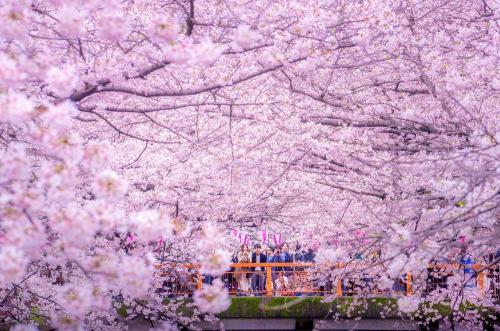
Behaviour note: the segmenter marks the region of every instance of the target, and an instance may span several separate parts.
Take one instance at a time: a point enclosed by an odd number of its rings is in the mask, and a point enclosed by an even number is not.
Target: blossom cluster
[[[351,274],[362,274],[387,291],[410,274],[416,293],[425,287],[430,267],[434,262],[458,264],[496,260],[498,229],[499,146],[498,11],[489,0],[438,2],[324,0],[314,1],[198,1],[2,0],[0,8],[0,304],[11,318],[29,324],[34,302],[40,315],[58,328],[117,329],[125,327],[114,309],[129,309],[131,316],[138,313],[162,320],[189,326],[199,313],[221,311],[228,303],[219,283],[196,292],[198,307],[190,318],[176,314],[176,303],[162,304],[172,288],[163,284],[165,276],[183,278],[179,265],[186,262],[200,264],[203,273],[217,277],[228,269],[230,261],[223,233],[234,227],[252,229],[268,226],[292,237],[306,236],[322,267],[346,263]],[[463,290],[470,280],[449,278],[450,286],[428,295],[434,300],[463,299],[496,309],[491,290],[481,294]],[[399,310],[409,312],[418,306],[410,299],[400,299]],[[341,276],[336,268],[332,278]]]

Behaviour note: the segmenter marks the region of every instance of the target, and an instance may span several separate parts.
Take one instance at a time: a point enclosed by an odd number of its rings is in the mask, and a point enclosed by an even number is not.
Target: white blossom
[[[399,310],[404,313],[411,313],[417,310],[419,306],[420,300],[421,299],[417,296],[406,296],[399,298],[397,302]]]
[[[107,40],[114,41],[119,41],[127,37],[130,32],[130,27],[129,22],[127,19],[127,14],[120,10],[113,8],[108,8],[101,13],[97,20],[97,32],[100,37]]]
[[[401,254],[391,260],[388,266],[387,272],[388,274],[391,278],[395,278],[406,271],[407,270],[408,260],[407,256],[403,254]]]
[[[201,251],[206,252],[211,252],[215,250],[219,247],[220,243],[224,238],[222,231],[215,224],[209,223],[205,223],[202,228],[202,238],[198,242],[198,247]]]
[[[29,1],[20,1],[6,0],[2,1],[2,5],[0,8],[0,22],[3,22],[0,25],[0,36],[8,40],[11,39],[24,39],[28,28],[29,9],[30,3]]]
[[[14,246],[8,245],[4,245],[0,247],[0,285],[8,285],[9,283],[16,282],[22,280],[28,261],[26,257],[22,251]]]
[[[84,31],[84,18],[82,11],[75,6],[68,5],[60,8],[59,11],[59,22],[57,28],[60,33],[69,38],[76,38],[82,35]]]
[[[34,103],[24,95],[16,92],[9,91],[9,93],[4,94],[0,94],[0,117],[3,121],[7,122],[11,122],[15,124],[25,121],[34,113]]]
[[[149,23],[149,29],[151,36],[155,41],[160,42],[173,42],[178,38],[180,30],[179,23],[177,20],[162,13],[158,13],[152,17]]]
[[[222,52],[222,48],[214,44],[213,42],[207,40],[199,44],[193,45],[192,54],[192,60],[191,60],[193,64],[199,64],[203,66],[210,66],[218,59]]]
[[[197,290],[194,294],[193,298],[195,303],[201,310],[205,312],[214,314],[222,312],[228,309],[231,303],[228,292],[224,285],[220,279],[215,279],[212,284],[213,285],[205,284],[201,290]]]
[[[28,324],[18,323],[20,324],[15,324],[11,329],[10,327],[10,331],[38,331],[39,329],[37,325],[33,324]]]
[[[153,328],[150,328],[149,331],[179,331],[179,328],[170,322],[166,321],[162,321],[159,325]]]
[[[117,284],[118,288],[123,290],[125,294],[129,295],[133,298],[138,298],[146,294],[151,285],[154,269],[151,263],[143,258],[136,256],[123,256],[121,262],[116,270],[119,271],[117,277]]]
[[[409,245],[411,242],[411,232],[406,228],[405,227],[395,223],[391,224],[391,232],[389,232],[389,238],[391,242],[395,245],[404,247]]]
[[[64,284],[58,291],[56,295],[56,301],[61,305],[59,306],[64,307],[64,311],[72,316],[83,317],[89,310],[92,304],[93,300],[93,296],[92,294],[93,290],[89,284],[81,284],[77,285],[71,284]]]
[[[79,79],[78,71],[72,66],[67,65],[62,67],[52,67],[47,71],[45,80],[48,85],[53,93],[60,97],[66,97],[70,95],[76,87],[78,83]]]
[[[337,248],[321,246],[318,250],[316,254],[315,260],[317,263],[324,264],[332,264],[340,262],[346,259],[347,255],[347,253],[341,248]]]
[[[171,217],[162,211],[150,209],[134,213],[131,217],[130,223],[140,239],[147,242],[157,240],[158,238],[169,239],[173,236],[174,229],[174,225]]]
[[[254,43],[258,36],[258,34],[254,31],[247,25],[239,25],[235,33],[234,39],[234,43],[238,46],[245,49],[251,47]]]
[[[231,257],[230,253],[224,250],[217,249],[214,253],[202,258],[201,261],[201,273],[214,276],[220,276],[230,269]]]
[[[117,173],[111,170],[105,170],[100,173],[96,178],[94,186],[96,193],[98,197],[115,198],[120,198],[124,196],[127,192],[128,186],[127,182],[120,177]]]

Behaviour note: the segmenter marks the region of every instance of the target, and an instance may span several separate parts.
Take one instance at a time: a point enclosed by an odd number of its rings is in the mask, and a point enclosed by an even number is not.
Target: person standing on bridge
[[[277,255],[277,260],[275,260],[275,262],[286,263],[291,263],[293,262],[293,258],[291,254],[289,252],[289,245],[285,242],[281,247],[281,249]],[[290,267],[278,267],[278,271],[285,271],[285,275],[288,276],[291,274],[292,268]]]
[[[271,263],[273,262],[273,258],[275,254],[275,252],[274,254],[275,248],[273,246],[269,246],[264,250],[266,255],[266,259],[267,263]]]
[[[290,290],[288,278],[285,275],[283,271],[279,271],[277,277],[275,281],[275,295],[278,296],[288,296],[292,294]]]
[[[304,244],[302,250],[303,248],[303,261],[311,263],[314,262],[315,258],[315,254],[313,249],[306,244]]]
[[[251,267],[251,271],[253,271],[251,278],[251,283],[253,292],[257,295],[262,295],[264,288],[265,282],[264,271],[264,267],[259,266]],[[267,259],[265,254],[261,252],[261,245],[257,243],[254,247],[254,252],[252,255],[252,263],[266,263]]]
[[[238,283],[238,292],[248,294],[250,287],[247,275],[249,268],[247,267],[239,267],[235,269],[236,278]],[[252,259],[251,254],[246,244],[242,244],[241,248],[237,255],[237,263],[251,263]]]
[[[302,248],[300,244],[298,243],[297,242],[295,249],[295,251],[293,255],[293,262],[304,262],[304,253],[301,248]]]

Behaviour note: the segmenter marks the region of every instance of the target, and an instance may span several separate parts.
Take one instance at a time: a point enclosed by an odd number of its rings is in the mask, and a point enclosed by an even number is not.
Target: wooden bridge
[[[356,272],[355,266],[347,264],[318,265],[311,263],[233,263],[230,270],[220,277],[224,282],[231,295],[240,296],[250,295],[271,297],[276,296],[323,295],[334,294],[338,297],[347,296],[352,296],[357,294],[388,295],[390,291],[383,292],[377,289],[374,279],[367,274],[365,275]],[[498,266],[487,268],[483,265],[479,264],[465,266],[459,263],[451,264],[438,263],[428,265],[427,272],[426,287],[422,292],[429,292],[438,288],[448,288],[447,279],[451,276],[468,270],[471,277],[469,281],[470,286],[476,288],[480,294],[493,289],[498,298],[499,284]],[[211,283],[213,277],[201,273],[199,265],[195,264],[185,264],[180,268],[171,264],[161,264],[156,266],[165,279],[164,286],[166,291],[172,295],[191,294],[194,290],[202,288],[203,284]],[[393,286],[392,290],[401,294],[414,295],[413,276],[410,272],[398,279]],[[240,288],[246,277],[248,284],[253,274],[260,274],[264,281],[259,290],[248,290]],[[345,277],[339,276],[332,281],[323,279],[321,275],[326,270],[335,271],[340,275],[344,274],[349,275]],[[492,288],[485,289],[485,280],[487,276],[491,280]],[[261,268],[260,272],[254,269]]]
[[[441,263],[428,265],[427,270],[417,275],[405,274],[396,281],[392,289],[384,292],[376,288],[377,280],[363,274],[361,266],[354,263],[323,265],[308,263],[233,263],[229,271],[220,277],[233,298],[230,307],[224,312],[217,314],[218,321],[200,321],[196,326],[203,330],[218,330],[222,328],[229,330],[404,330],[436,330],[455,313],[446,303],[429,302],[423,297],[418,315],[403,314],[398,310],[397,297],[416,295],[424,296],[433,290],[448,287],[448,277],[459,274],[469,277],[469,285],[473,287],[479,297],[492,291],[498,302],[499,296],[499,266],[448,264]],[[157,272],[164,278],[163,287],[157,291],[165,293],[165,302],[181,299],[178,314],[190,314],[191,310],[181,308],[193,302],[191,295],[197,290],[210,283],[215,278],[202,274],[198,264],[164,263],[157,265]],[[458,308],[463,313],[472,309],[482,316],[483,330],[495,330],[500,313],[482,306],[461,303]],[[242,276],[249,280],[255,273],[260,273],[264,278],[263,289],[255,291],[245,291],[240,288]],[[133,330],[148,330],[152,322],[140,318],[130,321]],[[277,284],[278,277],[288,277],[288,287],[280,288]],[[330,280],[324,280],[321,275],[330,270],[337,276]],[[127,316],[127,308],[123,306],[118,310],[123,317]],[[325,296],[334,294],[334,301],[324,300]],[[417,323],[433,320],[424,328]],[[364,303],[359,305],[360,296]],[[425,285],[417,288],[417,283]],[[256,267],[262,270],[255,272]]]

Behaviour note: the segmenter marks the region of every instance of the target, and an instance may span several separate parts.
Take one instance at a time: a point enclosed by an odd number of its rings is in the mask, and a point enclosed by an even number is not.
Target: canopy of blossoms
[[[415,290],[430,261],[451,261],[466,253],[476,261],[496,251],[499,245],[500,149],[499,6],[492,0],[362,0],[259,0],[255,1],[193,0],[2,0],[0,7],[0,273],[0,314],[17,323],[31,323],[35,317],[58,329],[122,329],[125,322],[117,316],[117,301],[135,313],[164,321],[164,329],[191,325],[201,316],[226,310],[230,300],[220,281],[195,292],[192,317],[176,315],[180,301],[165,302],[155,290],[163,282],[155,267],[160,246],[164,262],[199,262],[205,273],[218,276],[229,268],[231,242],[223,237],[231,228],[253,234],[268,226],[275,233],[293,233],[317,244],[322,263],[334,263],[348,254],[380,252],[379,263],[365,266],[363,272],[381,276],[377,284],[382,288],[410,270],[415,277]],[[498,309],[488,296],[468,296],[459,284],[431,299],[446,301],[456,310],[463,300]],[[414,311],[419,304],[404,298],[400,303],[401,312]]]

